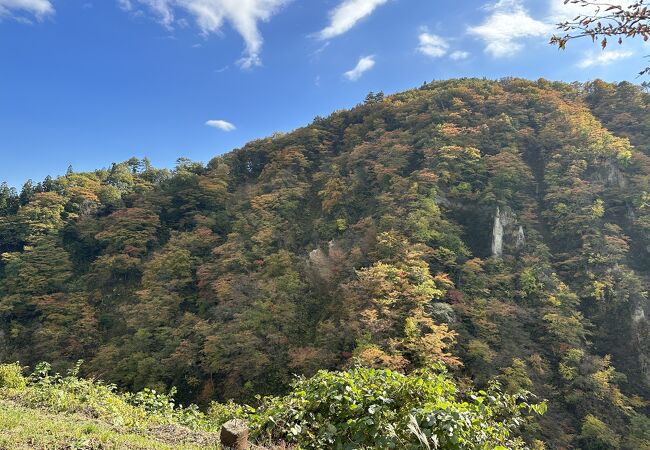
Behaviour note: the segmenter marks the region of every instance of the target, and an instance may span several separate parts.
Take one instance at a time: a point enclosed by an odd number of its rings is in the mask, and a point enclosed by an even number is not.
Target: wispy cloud
[[[153,13],[161,24],[168,28],[172,28],[174,24],[181,23],[185,19],[177,19],[177,14],[184,13],[193,17],[201,31],[206,36],[220,31],[226,20],[243,38],[245,45],[244,55],[238,62],[243,69],[261,65],[261,51],[263,44],[263,38],[258,28],[258,23],[267,21],[291,0],[148,0],[118,0],[119,7],[128,11],[138,12],[137,5],[146,9]]]
[[[604,50],[597,52],[591,51],[587,53],[583,59],[577,64],[579,68],[583,68],[583,69],[595,66],[605,66],[613,63],[619,60],[633,56],[635,52],[620,50]]]
[[[512,56],[523,49],[522,39],[532,37],[540,37],[547,36],[552,32],[554,27],[550,23],[534,19],[523,5],[522,0],[501,0],[488,6],[489,14],[482,24],[468,28],[468,32],[484,41],[486,53],[498,58]]]
[[[550,0],[550,15],[549,20],[555,23],[558,23],[566,21],[571,21],[578,16],[583,15],[595,14],[599,6],[591,4],[584,5],[575,3],[565,3],[565,0]],[[625,7],[629,6],[638,2],[638,0],[616,0],[615,4]],[[601,10],[605,8],[602,5]]]
[[[449,48],[449,45],[445,39],[437,35],[431,34],[427,32],[422,32],[419,36],[419,43],[417,50],[422,54],[434,58],[438,58],[446,55]]]
[[[447,56],[448,58],[456,61],[468,58],[470,54],[466,51],[458,50],[454,50],[450,40],[435,34],[430,33],[426,27],[421,27],[418,37],[419,42],[416,50],[423,55],[433,59],[441,58]]]
[[[449,58],[456,61],[466,59],[470,56],[470,53],[466,51],[462,51],[458,50],[460,51],[455,51],[451,53],[450,52]]]
[[[210,127],[216,128],[226,132],[228,132],[232,131],[236,129],[235,125],[231,123],[224,120],[209,120],[204,124]]]
[[[355,68],[344,73],[345,77],[352,81],[356,81],[367,71],[373,68],[375,64],[374,56],[373,55],[369,56],[365,56],[360,58]]]
[[[318,33],[318,37],[322,39],[329,39],[341,35],[348,31],[357,24],[357,22],[373,13],[376,8],[386,3],[389,0],[344,0],[339,5],[330,12],[330,24]]]
[[[0,20],[3,17],[14,17],[18,18],[21,16],[14,16],[17,14],[27,14],[32,16],[38,20],[41,20],[47,16],[55,14],[55,10],[53,4],[48,0],[0,0]]]

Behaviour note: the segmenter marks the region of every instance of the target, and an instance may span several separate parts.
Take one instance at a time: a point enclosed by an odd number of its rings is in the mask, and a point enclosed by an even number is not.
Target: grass
[[[48,364],[39,365],[34,373],[27,377],[23,376],[23,368],[16,364],[0,364],[0,449],[175,449],[218,449],[220,422],[209,419],[195,407],[183,408],[175,405],[170,394],[161,394],[149,389],[135,394],[117,392],[115,387],[91,380],[77,378],[78,366],[65,376],[50,373]]]
[[[182,427],[168,426],[153,427],[149,429],[135,432],[113,426],[99,420],[90,418],[78,413],[54,413],[43,409],[26,407],[10,400],[0,400],[0,449],[22,450],[33,449],[51,450],[58,449],[158,449],[162,450],[173,449],[218,449],[215,433],[198,433]]]

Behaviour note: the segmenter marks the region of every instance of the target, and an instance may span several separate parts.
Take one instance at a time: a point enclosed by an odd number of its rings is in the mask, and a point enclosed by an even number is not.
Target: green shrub
[[[224,423],[232,419],[242,419],[247,420],[251,414],[254,414],[255,410],[245,405],[241,405],[231,401],[224,403],[212,402],[208,410],[207,418],[217,426],[219,427]]]
[[[620,448],[620,436],[610,429],[607,424],[606,424],[596,417],[590,414],[584,419],[579,438],[579,442],[584,450],[614,450]]]
[[[22,368],[19,363],[14,363],[12,364],[4,364],[0,365],[0,388],[5,388],[16,389],[21,390],[25,388],[27,384],[27,380],[22,374]]]
[[[640,414],[635,414],[631,417],[630,422],[629,431],[625,439],[625,443],[624,448],[631,450],[650,450],[650,419],[644,415]]]
[[[460,393],[446,373],[424,370],[405,375],[388,370],[356,368],[346,372],[319,371],[312,379],[300,379],[294,383],[291,393],[284,397],[263,399],[262,405],[248,418],[259,437],[272,440],[283,440],[307,448],[361,449],[380,448],[418,449],[425,448],[459,449],[521,449],[526,447],[521,440],[512,437],[513,433],[523,422],[525,415],[533,411],[544,413],[545,405],[531,405],[525,402],[525,395],[503,395],[495,384],[487,391]]]

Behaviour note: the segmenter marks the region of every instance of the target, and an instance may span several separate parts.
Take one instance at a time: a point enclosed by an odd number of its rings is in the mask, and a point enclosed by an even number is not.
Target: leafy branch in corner
[[[641,37],[646,42],[650,37],[650,11],[646,0],[639,0],[628,5],[624,5],[591,0],[565,0],[564,4],[577,5],[584,8],[585,14],[581,14],[569,21],[562,22],[557,25],[558,29],[564,32],[563,36],[552,35],[550,43],[564,49],[569,41],[580,38],[589,37],[595,42],[600,42],[601,47],[605,49],[611,40],[615,40],[618,44],[622,44],[624,39]],[[639,73],[639,75],[650,74],[650,65]]]

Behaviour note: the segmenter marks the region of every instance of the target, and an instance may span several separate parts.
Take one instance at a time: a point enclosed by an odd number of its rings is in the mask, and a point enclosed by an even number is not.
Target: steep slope
[[[92,173],[72,174],[25,188],[19,196],[0,189],[0,360],[19,360],[27,365],[46,360],[65,365],[84,357],[91,374],[129,388],[177,386],[183,399],[206,403],[212,398],[250,400],[257,393],[283,393],[295,373],[312,374],[319,368],[342,368],[358,363],[407,371],[442,360],[460,377],[470,377],[480,384],[498,376],[510,392],[524,387],[549,400],[550,410],[526,435],[549,442],[549,448],[647,448],[650,438],[639,433],[648,423],[642,398],[650,398],[650,348],[647,291],[650,262],[650,159],[648,155],[647,96],[633,85],[613,86],[598,82],[581,86],[510,79],[492,81],[471,79],[436,82],[394,96],[369,95],[365,103],[288,134],[256,141],[203,165],[183,160],[171,173],[134,160]],[[601,95],[599,89],[612,93],[624,90],[635,98],[635,109],[615,95]],[[632,130],[619,110],[640,124]]]

